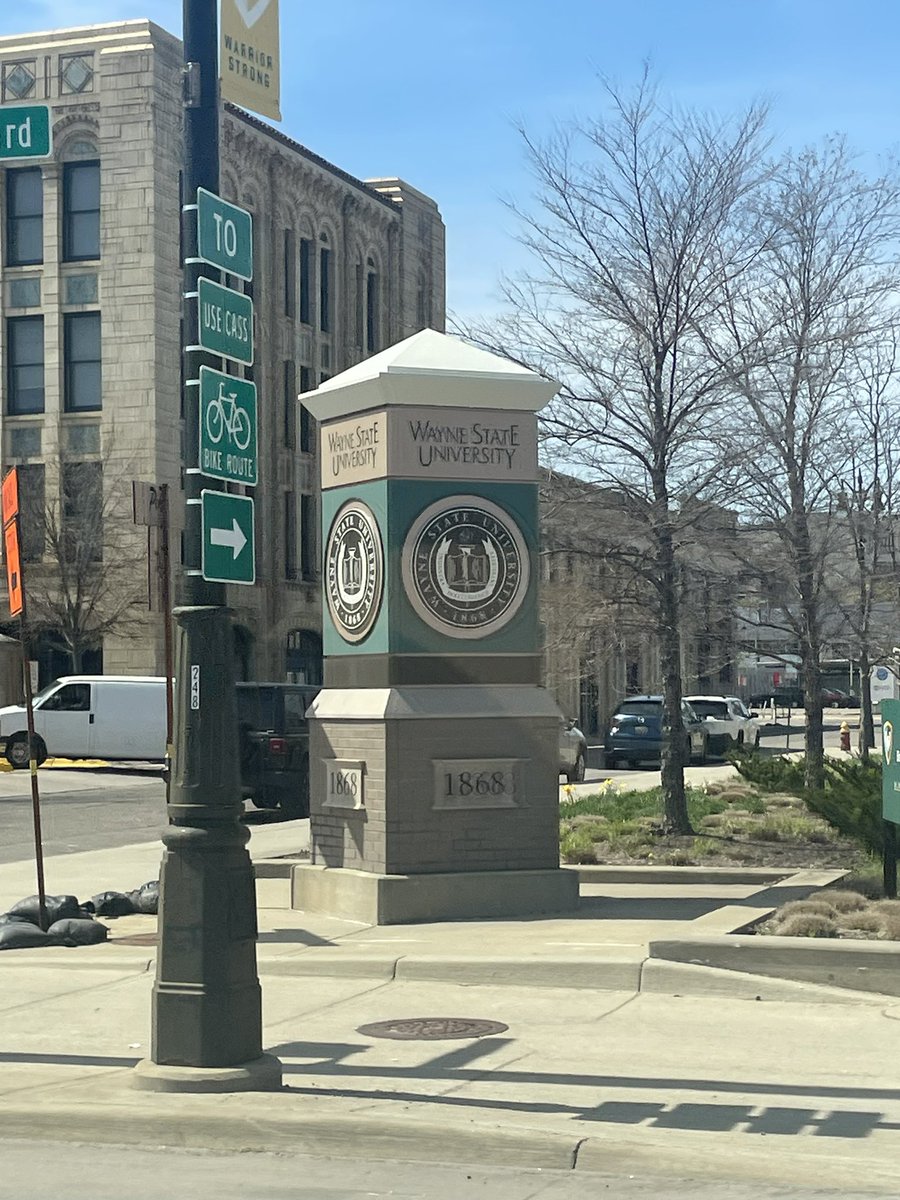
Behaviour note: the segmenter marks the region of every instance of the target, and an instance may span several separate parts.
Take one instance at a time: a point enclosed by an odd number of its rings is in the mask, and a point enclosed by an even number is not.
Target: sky
[[[528,202],[532,187],[518,125],[538,137],[574,120],[602,114],[604,76],[628,88],[649,60],[664,97],[726,115],[762,98],[772,105],[771,131],[777,145],[798,147],[840,131],[868,162],[900,146],[900,2],[892,0],[328,0],[281,0],[283,132],[358,178],[398,175],[437,201],[447,228],[447,309],[465,323],[498,310],[500,274],[513,274],[528,261],[515,239],[517,224],[504,201]],[[175,34],[181,34],[181,0],[4,0],[0,5],[0,35],[147,16]]]

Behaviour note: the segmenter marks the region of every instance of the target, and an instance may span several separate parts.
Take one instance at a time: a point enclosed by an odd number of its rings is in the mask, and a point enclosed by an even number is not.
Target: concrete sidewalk
[[[687,875],[636,884],[595,875],[578,916],[373,928],[290,910],[287,877],[259,878],[259,967],[264,999],[265,1048],[283,1061],[285,1089],[276,1094],[205,1096],[155,1095],[130,1088],[131,1067],[148,1052],[155,920],[138,916],[109,921],[113,942],[98,947],[0,953],[0,1128],[5,1136],[98,1143],[165,1145],[604,1171],[632,1169],[669,1176],[767,1180],[800,1187],[827,1180],[830,1187],[893,1194],[900,1111],[896,1072],[900,1002],[889,997],[652,959],[651,943],[737,927],[774,885],[770,873],[712,873],[691,884]],[[161,847],[155,844],[48,859],[48,886],[85,897],[103,887],[131,888],[156,875]],[[372,1021],[419,1017],[491,1020],[509,1027],[493,1036],[436,1042],[380,1040],[358,1031]],[[254,829],[250,849],[261,866],[305,849],[307,822]],[[31,863],[0,866],[0,907],[34,890]]]

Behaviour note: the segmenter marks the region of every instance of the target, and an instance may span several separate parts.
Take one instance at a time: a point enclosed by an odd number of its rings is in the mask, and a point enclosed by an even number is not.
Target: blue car
[[[658,695],[633,696],[621,702],[610,717],[605,740],[605,766],[614,769],[622,760],[634,768],[647,761],[656,763],[660,761],[665,735],[663,727],[663,697]],[[708,733],[699,717],[687,701],[682,701],[682,729],[688,761],[704,763],[708,752]]]

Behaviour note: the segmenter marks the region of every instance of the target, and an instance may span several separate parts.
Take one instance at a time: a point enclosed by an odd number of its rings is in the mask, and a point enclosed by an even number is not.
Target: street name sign
[[[200,457],[199,466],[202,474],[255,487],[258,481],[257,423],[257,392],[255,383],[238,379],[207,367],[200,367],[200,428],[199,435]]]
[[[254,360],[253,333],[253,302],[248,296],[201,277],[198,281],[198,311],[199,345],[203,349],[245,365],[252,365]]]
[[[253,243],[251,214],[201,187],[197,189],[198,255],[204,262],[247,281],[253,279]]]
[[[211,582],[245,584],[255,584],[254,502],[252,498],[205,489],[201,491],[202,513],[202,577]]]
[[[0,160],[42,158],[50,156],[52,146],[52,137],[49,108],[45,105],[17,106],[0,110]]]

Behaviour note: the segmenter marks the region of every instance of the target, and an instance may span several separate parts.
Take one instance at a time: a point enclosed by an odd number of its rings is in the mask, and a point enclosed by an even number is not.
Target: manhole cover
[[[508,1031],[508,1025],[496,1021],[454,1018],[409,1018],[377,1022],[358,1027],[357,1032],[365,1036],[398,1040],[442,1040],[476,1038]]]
[[[126,944],[142,946],[156,945],[158,941],[158,932],[149,932],[147,933],[130,935],[113,938],[111,941],[116,944]]]

